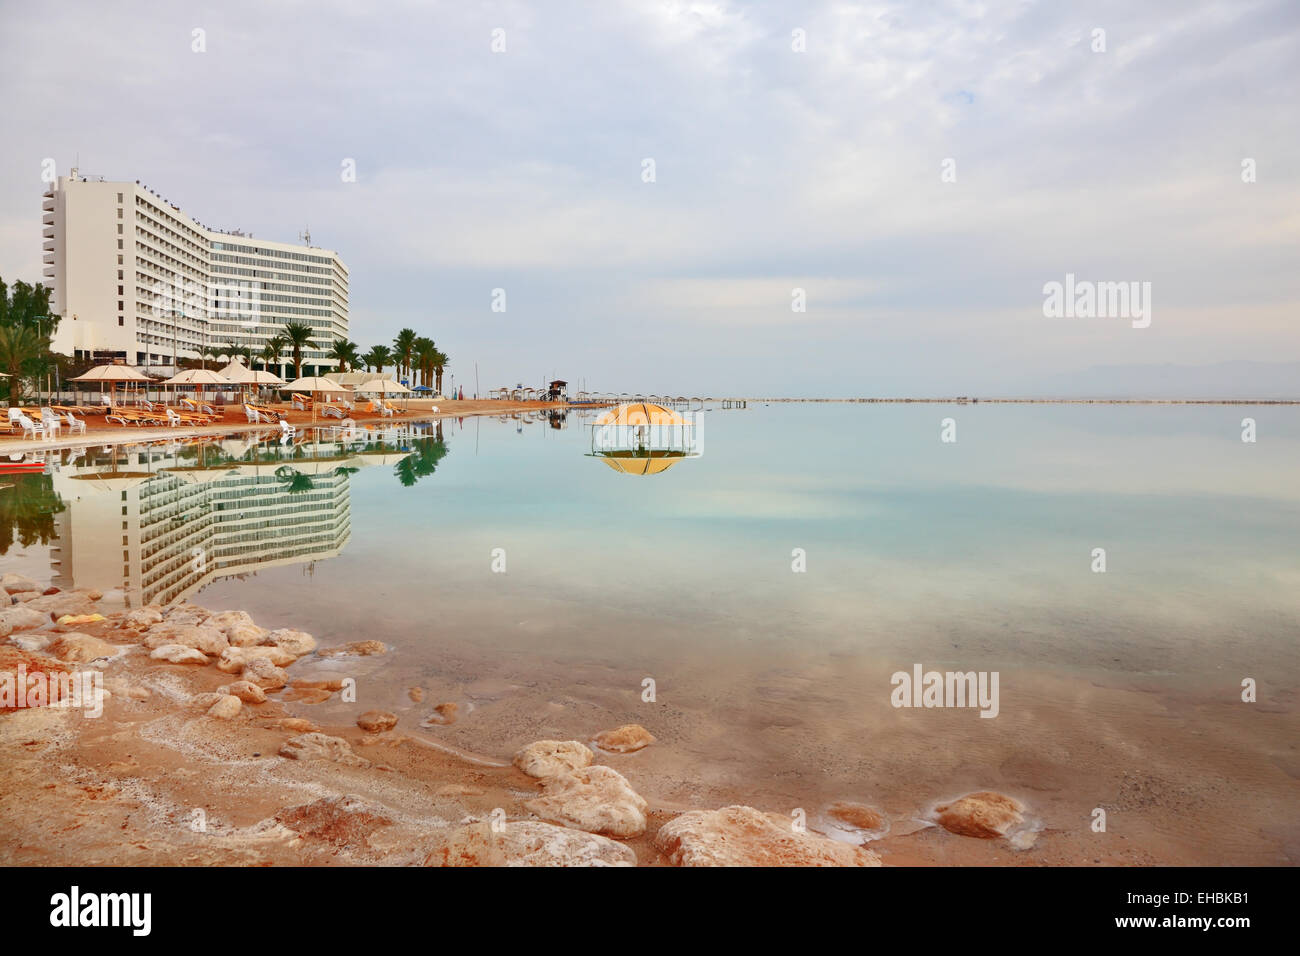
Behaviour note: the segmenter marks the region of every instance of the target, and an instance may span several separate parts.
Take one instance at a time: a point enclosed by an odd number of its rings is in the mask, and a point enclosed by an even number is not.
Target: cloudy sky
[[[0,0],[0,76],[5,130],[0,154],[0,277],[39,279],[41,162],[112,179],[141,180],[206,224],[290,242],[307,226],[316,244],[340,251],[351,272],[351,337],[367,348],[409,325],[437,340],[460,384],[491,386],[560,376],[596,389],[751,395],[1014,394],[1096,365],[1300,361],[1300,6],[1292,0],[930,3],[534,2],[127,2],[68,0],[55,6]],[[1151,321],[1045,318],[1043,286],[1070,273],[1082,280],[1151,282]],[[505,289],[506,312],[492,311],[493,289]],[[806,312],[792,310],[794,289],[805,290]],[[1252,160],[1256,182],[1243,182],[1243,161]]]

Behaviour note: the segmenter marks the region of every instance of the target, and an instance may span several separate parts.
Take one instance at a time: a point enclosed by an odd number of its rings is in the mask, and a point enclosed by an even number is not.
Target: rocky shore
[[[780,811],[737,805],[703,809],[658,807],[627,780],[640,752],[661,744],[640,724],[593,729],[590,740],[538,740],[507,759],[443,746],[430,731],[459,719],[456,701],[426,701],[423,688],[409,688],[409,714],[367,707],[367,683],[385,679],[367,660],[390,650],[380,639],[344,640],[321,647],[314,636],[289,627],[263,628],[242,610],[213,611],[191,604],[126,608],[121,593],[54,589],[12,573],[0,581],[8,602],[0,611],[0,860],[7,864],[156,864],[652,865],[714,866],[747,865],[880,866],[879,848],[928,828],[954,844],[995,842],[1012,851],[1033,846],[1039,827],[1023,803],[1002,793],[976,792],[919,810],[914,819],[892,820],[865,802]],[[355,726],[321,726],[300,712],[331,698],[356,706]],[[919,858],[895,846],[887,862],[961,862],[960,851],[947,846],[941,860]]]

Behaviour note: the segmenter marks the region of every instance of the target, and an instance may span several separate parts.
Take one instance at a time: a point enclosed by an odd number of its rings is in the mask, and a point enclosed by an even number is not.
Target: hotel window
[[[117,247],[120,251],[124,248],[122,239],[117,239]],[[119,259],[120,261],[120,256]]]

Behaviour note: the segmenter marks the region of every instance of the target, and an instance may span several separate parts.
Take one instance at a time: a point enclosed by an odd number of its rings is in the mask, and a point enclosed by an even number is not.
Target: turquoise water
[[[369,706],[402,707],[404,723],[416,729],[423,714],[404,694],[411,685],[462,705],[462,720],[427,733],[498,757],[541,735],[579,736],[634,719],[661,737],[637,768],[655,776],[661,797],[692,804],[706,795],[790,800],[852,796],[901,807],[972,785],[1036,791],[1048,817],[1122,799],[1135,773],[1187,813],[1144,818],[1142,835],[1174,859],[1292,861],[1297,843],[1295,690],[1300,671],[1300,416],[1291,407],[777,404],[701,413],[702,454],[649,477],[620,474],[589,455],[590,431],[574,413],[557,429],[547,422],[474,418],[441,423],[440,436],[399,440],[364,462],[306,447],[297,452],[300,477],[284,472],[277,443],[248,450],[119,449],[46,478],[66,501],[47,544],[11,542],[0,567],[40,574],[42,561],[79,586],[119,587],[116,484],[94,494],[70,483],[73,471],[146,473],[143,485],[182,502],[166,520],[179,529],[222,512],[204,547],[230,552],[255,512],[267,512],[264,549],[206,567],[188,598],[211,608],[244,607],[264,624],[302,626],[325,643],[379,637],[394,651],[365,665]],[[913,666],[1001,672],[1001,716],[891,708],[889,674]],[[1232,780],[1260,795],[1228,847],[1207,838],[1192,822]],[[1245,676],[1261,688],[1253,710],[1238,699]],[[346,706],[328,702],[309,712],[347,720]],[[196,463],[207,465],[203,482],[176,483]],[[1244,416],[1256,419],[1257,442],[1241,441]],[[940,441],[944,418],[955,419],[956,442]],[[1105,548],[1105,573],[1093,571],[1095,548]],[[646,678],[655,681],[656,701],[641,699]],[[807,570],[791,570],[800,548]],[[127,585],[149,571],[132,566]]]

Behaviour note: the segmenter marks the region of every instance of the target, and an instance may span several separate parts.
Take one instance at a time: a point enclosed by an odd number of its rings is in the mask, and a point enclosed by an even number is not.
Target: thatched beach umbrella
[[[149,383],[151,379],[130,366],[110,364],[106,365],[96,366],[80,376],[75,377],[70,381],[81,382],[98,382],[102,385],[108,384],[111,390],[110,401],[110,408],[115,402],[115,391],[118,383]]]
[[[170,385],[175,388],[181,385],[190,385],[197,388],[201,397],[207,385],[228,386],[232,384],[231,380],[213,370],[201,369],[188,369],[160,383],[164,386]]]
[[[316,421],[317,394],[346,394],[348,390],[335,381],[327,377],[310,376],[300,378],[286,385],[285,390],[301,392],[309,392],[312,396],[312,423]]]
[[[264,386],[277,386],[284,385],[283,379],[267,371],[250,369],[236,360],[220,370],[220,374],[224,376],[231,382],[242,385],[249,389],[258,389]]]
[[[359,393],[378,393],[382,398],[389,395],[404,394],[409,396],[411,389],[400,383],[390,379],[374,378],[358,386],[356,390]]]

